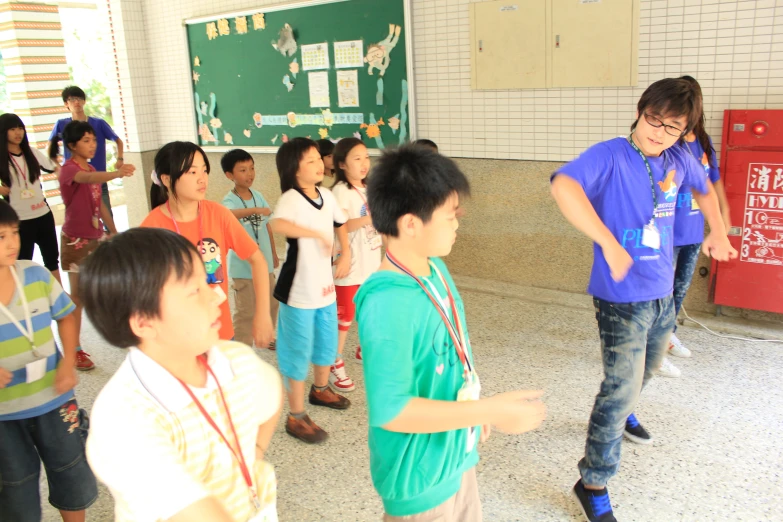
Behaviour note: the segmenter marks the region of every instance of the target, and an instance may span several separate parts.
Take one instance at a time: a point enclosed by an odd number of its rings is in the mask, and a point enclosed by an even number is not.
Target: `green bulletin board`
[[[407,0],[315,0],[296,4],[280,5],[186,21],[186,26],[198,143],[207,147],[277,147],[289,138],[303,136],[316,140],[326,137],[333,140],[354,136],[360,137],[369,147],[379,149],[411,140],[411,113],[409,89],[409,43],[406,24]]]

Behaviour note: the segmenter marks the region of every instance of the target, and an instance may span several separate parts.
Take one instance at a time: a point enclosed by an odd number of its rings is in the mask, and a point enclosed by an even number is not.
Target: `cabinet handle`
[[[555,46],[556,48],[560,48],[560,35],[558,34],[555,39]]]

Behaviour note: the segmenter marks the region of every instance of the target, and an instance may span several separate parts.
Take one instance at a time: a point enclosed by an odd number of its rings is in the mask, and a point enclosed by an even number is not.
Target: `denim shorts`
[[[87,431],[87,420],[85,412],[79,409],[74,398],[63,405],[37,417],[10,421],[0,421],[0,520],[18,522],[41,522],[40,477],[41,461],[45,467],[49,488],[49,503],[59,511],[81,511],[93,504],[98,496],[96,480],[88,464],[85,453],[85,442]]]
[[[301,309],[280,303],[278,318],[278,327],[276,349],[280,374],[294,381],[305,381],[311,363],[318,366],[329,366],[334,364],[337,353],[338,332],[336,303],[317,309]]]

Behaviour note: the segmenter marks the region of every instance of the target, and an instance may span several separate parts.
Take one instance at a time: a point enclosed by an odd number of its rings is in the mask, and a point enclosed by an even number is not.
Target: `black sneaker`
[[[624,434],[626,438],[635,443],[646,445],[652,444],[653,439],[638,421],[633,413],[627,418]]]
[[[614,517],[607,488],[600,490],[589,490],[585,489],[581,479],[575,485],[572,491],[574,496],[579,504],[583,514],[588,522],[617,522],[617,519]]]

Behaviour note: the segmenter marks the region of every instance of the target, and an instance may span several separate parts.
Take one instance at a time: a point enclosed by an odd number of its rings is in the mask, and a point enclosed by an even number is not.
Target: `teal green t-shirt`
[[[258,245],[267,263],[269,273],[273,273],[274,269],[271,239],[267,229],[267,224],[270,218],[265,216],[253,215],[239,220],[250,236]],[[223,205],[232,210],[239,210],[252,207],[269,208],[268,204],[261,193],[251,188],[253,199],[244,201],[232,190],[227,193],[223,200]],[[252,279],[252,272],[249,262],[241,260],[231,249],[228,254],[228,267],[229,277],[233,279]]]
[[[355,298],[363,363],[369,418],[370,470],[374,485],[382,499],[386,513],[392,516],[409,516],[429,510],[446,501],[459,490],[463,473],[476,465],[479,459],[475,444],[468,452],[468,429],[426,434],[410,434],[387,431],[382,427],[398,416],[412,398],[454,401],[464,381],[462,365],[447,329],[434,304],[412,278],[398,272],[378,271],[369,277],[359,290]],[[463,302],[444,263],[439,259],[433,259],[451,289],[467,336]],[[444,299],[448,294],[434,271],[428,279]]]

